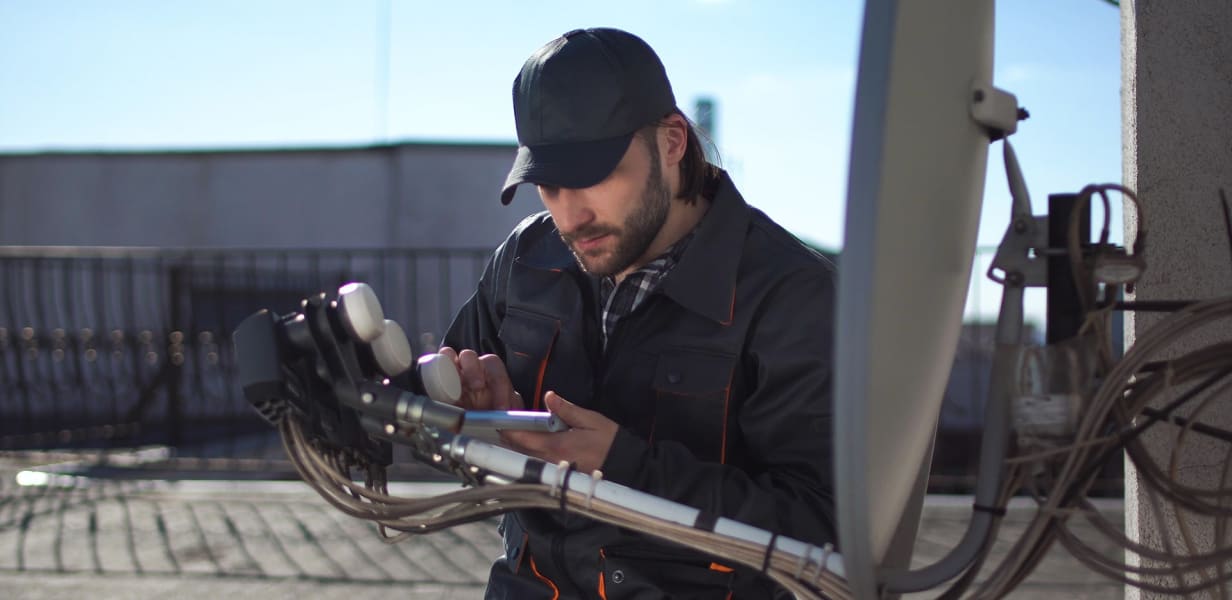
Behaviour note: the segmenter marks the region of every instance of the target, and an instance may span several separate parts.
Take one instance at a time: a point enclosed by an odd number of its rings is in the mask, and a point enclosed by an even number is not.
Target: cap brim
[[[518,184],[525,183],[571,188],[590,187],[604,180],[614,169],[623,157],[635,133],[601,140],[536,146],[520,146],[513,165],[508,175],[501,194],[502,204],[508,205],[512,200]]]

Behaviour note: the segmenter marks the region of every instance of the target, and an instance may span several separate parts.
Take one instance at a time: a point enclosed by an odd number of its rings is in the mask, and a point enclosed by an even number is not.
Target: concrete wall
[[[1137,299],[1205,299],[1232,293],[1232,261],[1218,191],[1223,187],[1232,197],[1232,3],[1222,0],[1122,0],[1124,178],[1127,185],[1137,190],[1145,206],[1143,219],[1149,230],[1148,270],[1137,288]],[[1198,551],[1210,551],[1216,530],[1211,520],[1184,515],[1178,524],[1167,510],[1163,522],[1155,518],[1139,474],[1127,463],[1126,528],[1130,537],[1159,548],[1165,541],[1183,549],[1182,526],[1187,527]],[[1183,447],[1178,466],[1183,482],[1210,489],[1218,487],[1228,450],[1227,444],[1210,444],[1196,436]],[[1145,440],[1149,450],[1165,467],[1176,444],[1178,428],[1155,426]],[[1232,323],[1216,323],[1197,338],[1188,340],[1177,351],[1192,349],[1216,339],[1232,338]],[[1160,315],[1131,315],[1126,324],[1126,344],[1149,333]],[[1203,415],[1203,421],[1225,428],[1232,427],[1232,409],[1225,397]],[[1127,215],[1127,240],[1138,225],[1137,219]],[[1126,597],[1162,597],[1130,588]]]
[[[188,247],[495,247],[518,221],[541,207],[532,189],[522,189],[510,207],[500,206],[498,194],[516,150],[512,144],[406,144],[366,148],[295,150],[140,153],[73,153],[0,155],[0,245],[68,245]]]

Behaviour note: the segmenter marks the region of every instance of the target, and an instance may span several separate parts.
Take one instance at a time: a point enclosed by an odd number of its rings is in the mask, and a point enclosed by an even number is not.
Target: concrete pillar
[[[1172,299],[1205,299],[1232,293],[1232,254],[1218,191],[1223,187],[1232,202],[1232,3],[1227,0],[1121,0],[1122,13],[1123,141],[1124,179],[1127,186],[1137,190],[1144,204],[1144,218],[1149,231],[1147,252],[1148,268],[1136,291],[1137,300]],[[1125,498],[1126,530],[1130,538],[1160,548],[1170,542],[1176,550],[1186,548],[1186,534],[1199,552],[1209,551],[1216,542],[1214,521],[1164,509],[1165,517],[1156,519],[1139,473],[1127,461]],[[1209,489],[1219,487],[1229,449],[1227,444],[1212,443],[1193,435],[1179,454],[1179,472],[1184,483]],[[1164,424],[1153,428],[1144,440],[1157,461],[1167,468],[1180,429]],[[1146,313],[1126,316],[1125,337],[1127,347],[1150,330],[1162,316]],[[1232,405],[1227,392],[1201,417],[1204,422],[1232,429]],[[1177,351],[1193,349],[1214,340],[1232,338],[1232,323],[1218,323]],[[1126,239],[1137,229],[1138,219],[1126,211]],[[1126,598],[1165,597],[1127,587]],[[1218,543],[1227,548],[1232,531]]]

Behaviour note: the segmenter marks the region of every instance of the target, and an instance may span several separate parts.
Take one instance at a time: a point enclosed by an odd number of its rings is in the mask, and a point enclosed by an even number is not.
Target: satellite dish
[[[971,117],[973,87],[992,84],[994,7],[991,0],[948,0],[944,2],[870,0],[866,3],[853,127],[844,241],[839,276],[835,377],[835,471],[840,545],[853,597],[877,598],[878,574],[884,569],[908,566],[945,386],[953,363],[976,243],[989,141],[988,133]]]

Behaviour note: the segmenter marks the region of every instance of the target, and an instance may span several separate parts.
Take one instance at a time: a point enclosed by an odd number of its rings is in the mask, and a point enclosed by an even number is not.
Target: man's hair
[[[676,197],[689,204],[695,203],[698,196],[704,196],[711,200],[715,192],[720,174],[720,168],[709,162],[706,156],[706,147],[714,148],[713,141],[690,120],[678,107],[673,112],[656,122],[640,130],[639,135],[647,145],[652,159],[658,161],[659,155],[655,134],[657,128],[666,124],[667,118],[674,114],[681,115],[686,125],[686,150],[680,164],[680,189]]]

